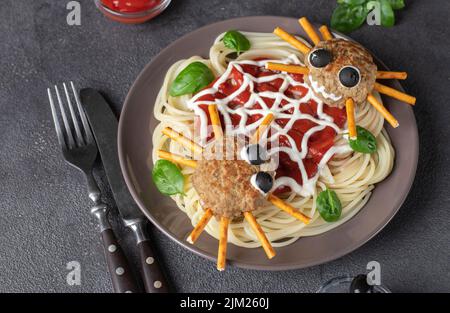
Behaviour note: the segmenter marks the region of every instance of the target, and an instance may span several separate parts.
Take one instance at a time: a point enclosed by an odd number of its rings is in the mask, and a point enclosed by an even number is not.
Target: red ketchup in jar
[[[154,17],[162,12],[169,4],[172,0],[95,0],[97,7],[108,17],[116,21],[124,23],[133,24],[142,23]]]
[[[114,11],[125,13],[146,11],[155,7],[161,3],[161,0],[101,0],[102,4]]]

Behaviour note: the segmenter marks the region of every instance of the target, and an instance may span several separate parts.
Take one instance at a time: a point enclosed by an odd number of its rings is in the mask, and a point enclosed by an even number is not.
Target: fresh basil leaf
[[[363,153],[369,154],[373,153],[377,151],[377,145],[375,136],[369,131],[362,127],[358,126],[356,127],[357,131],[357,138],[353,140],[349,138],[349,144],[351,148],[355,151]]]
[[[359,5],[353,6],[343,3],[345,4],[339,4],[334,11],[331,18],[331,24],[332,28],[342,32],[347,33],[352,31],[360,27],[364,22],[367,16],[368,12],[366,5]]]
[[[342,205],[337,195],[334,191],[327,188],[325,191],[320,192],[316,200],[317,208],[322,218],[327,222],[333,222],[337,221],[340,217],[342,212]]]
[[[371,0],[338,0],[337,3],[340,4],[347,4],[351,6],[359,5],[367,3],[367,2]]]
[[[169,161],[165,160],[158,160],[155,165],[152,172],[152,177],[153,181],[158,189],[162,194],[168,195],[183,194],[184,190],[184,177],[180,170],[176,165]]]
[[[249,50],[251,46],[249,41],[243,34],[239,32],[234,30],[230,30],[224,35],[223,40],[225,46],[236,51],[238,53]]]
[[[174,97],[183,95],[196,93],[196,92],[210,84],[215,78],[212,72],[204,63],[198,62],[193,62],[181,71],[172,83],[170,89],[169,94]]]
[[[404,0],[389,0],[390,3],[393,10],[399,10],[404,8],[405,6]]]
[[[395,19],[394,12],[389,0],[380,0],[381,25],[387,27],[392,27],[395,23]]]

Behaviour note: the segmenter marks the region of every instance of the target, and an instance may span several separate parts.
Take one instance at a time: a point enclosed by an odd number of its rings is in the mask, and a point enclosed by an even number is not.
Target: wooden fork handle
[[[135,293],[139,291],[128,263],[124,253],[119,244],[116,238],[112,229],[106,229],[101,232],[101,236],[104,248],[105,256],[107,263],[114,291],[117,293]]]
[[[91,213],[97,218],[100,226],[101,236],[108,268],[111,278],[113,288],[116,293],[133,293],[140,292],[139,288],[133,276],[131,269],[124,253],[115,236],[108,219],[108,208],[104,203],[100,202],[91,208]]]

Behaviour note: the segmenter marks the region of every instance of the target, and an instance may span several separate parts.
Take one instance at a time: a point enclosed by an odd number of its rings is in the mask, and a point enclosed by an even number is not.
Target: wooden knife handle
[[[140,291],[135,281],[129,265],[125,256],[116,238],[112,229],[108,228],[101,232],[101,236],[104,248],[105,255],[107,262],[108,267],[112,282],[113,288],[116,293],[135,293]]]
[[[150,240],[145,240],[138,243],[138,248],[139,252],[142,271],[142,275],[145,287],[146,293],[168,293],[169,291],[167,280],[165,278],[156,256],[153,251]]]

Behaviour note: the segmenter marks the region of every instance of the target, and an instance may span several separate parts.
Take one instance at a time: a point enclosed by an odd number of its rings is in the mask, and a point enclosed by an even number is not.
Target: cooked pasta
[[[154,106],[154,116],[161,122],[153,132],[153,160],[157,161],[157,151],[161,149],[191,158],[192,153],[181,145],[162,134],[162,129],[168,126],[202,145],[206,144],[208,120],[207,113],[200,106],[215,103],[227,127],[234,124],[234,128],[225,128],[226,135],[242,135],[247,136],[258,128],[263,118],[248,123],[248,119],[257,114],[263,117],[269,113],[275,114],[275,119],[286,120],[286,124],[274,123],[270,136],[265,139],[269,142],[279,140],[281,136],[291,143],[290,147],[272,147],[268,152],[273,155],[282,152],[299,166],[298,172],[302,175],[302,184],[291,177],[277,177],[274,182],[275,188],[286,188],[280,196],[289,204],[311,218],[311,222],[306,224],[282,211],[270,203],[252,212],[273,246],[278,247],[288,245],[301,237],[317,235],[328,231],[346,222],[361,210],[369,199],[375,184],[385,179],[393,167],[395,153],[388,136],[383,127],[384,119],[368,102],[355,106],[355,120],[357,124],[367,129],[376,137],[378,150],[372,154],[362,154],[349,149],[346,127],[338,123],[333,116],[327,113],[326,106],[315,94],[322,91],[310,87],[300,79],[286,73],[271,73],[259,78],[252,77],[245,69],[251,67],[264,67],[268,61],[290,64],[302,65],[303,54],[288,43],[273,34],[242,32],[251,43],[251,48],[234,58],[235,52],[225,46],[222,40],[224,34],[219,35],[210,49],[209,60],[196,56],[176,62],[168,70]],[[185,67],[194,62],[200,62],[208,66],[218,80],[212,85],[194,95],[169,96],[170,84]],[[199,196],[192,184],[190,177],[195,170],[189,167],[180,166],[186,178],[185,194],[172,196],[179,208],[184,211],[195,226],[204,213]],[[332,146],[321,156],[321,160],[315,164],[318,172],[312,175],[304,165],[308,151],[308,139],[325,129],[331,129],[336,133]],[[327,188],[334,190],[342,203],[342,214],[338,221],[330,223],[323,220],[316,207],[316,198],[319,193]],[[228,241],[238,246],[253,248],[262,246],[257,236],[245,218],[236,218],[230,223]],[[242,76],[243,81],[238,90],[223,99],[207,100],[208,96],[214,92],[216,87],[234,73]],[[295,139],[286,132],[297,121],[307,121],[315,124],[302,137],[300,147],[294,143]],[[260,84],[279,79],[281,92],[291,88],[305,92],[291,96],[281,95],[279,91],[261,90],[255,91],[256,84]],[[233,108],[229,104],[233,97],[246,90],[250,90],[250,97],[241,108]],[[220,228],[220,219],[211,218],[205,229],[209,234],[218,239]],[[305,103],[315,103],[315,116],[298,110]],[[267,106],[260,98],[271,99],[272,107]],[[376,98],[381,102],[379,95],[375,94]],[[261,104],[255,109],[255,103]],[[306,41],[298,38],[307,45]]]

